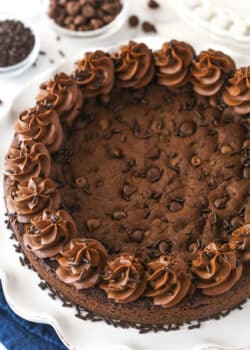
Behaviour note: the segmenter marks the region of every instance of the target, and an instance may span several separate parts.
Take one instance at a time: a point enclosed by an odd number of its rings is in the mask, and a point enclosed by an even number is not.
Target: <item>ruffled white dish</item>
[[[228,316],[218,321],[213,320],[202,324],[200,329],[189,330],[185,327],[179,331],[166,333],[160,332],[156,334],[151,332],[146,334],[140,335],[137,330],[116,328],[107,325],[103,322],[82,321],[74,316],[75,311],[71,308],[62,308],[60,300],[51,300],[46,291],[42,291],[38,286],[39,278],[35,272],[21,266],[18,255],[12,246],[14,242],[9,239],[10,233],[3,223],[5,219],[4,215],[5,209],[3,201],[2,187],[1,185],[0,199],[0,225],[1,229],[0,240],[0,276],[7,301],[13,310],[22,317],[32,321],[46,323],[52,325],[65,345],[72,350],[80,350],[84,349],[93,350],[161,350],[167,348],[173,350],[194,350],[217,349],[212,345],[217,344],[220,349],[234,349],[250,344],[249,322],[250,310],[250,301],[245,304],[243,310],[235,310]],[[1,153],[1,174],[3,167],[3,157],[8,148],[9,143],[13,135],[13,129],[11,125],[21,110],[34,104],[34,98],[38,90],[39,84],[50,77],[54,72],[62,70],[66,72],[72,71],[73,61],[66,61],[54,71],[47,72],[37,78],[20,92],[14,99],[12,105],[0,128],[0,137],[2,142]],[[146,43],[153,49],[159,48],[164,40],[156,37],[152,39],[148,38],[137,39]],[[206,48],[193,43],[197,50]]]
[[[214,36],[212,37],[218,40],[222,43],[235,47],[239,47],[249,49],[250,39],[250,19],[249,15],[250,9],[250,2],[247,0],[236,0],[238,1],[230,0],[177,0],[175,1],[169,0],[169,4],[177,11],[184,21],[188,22],[191,26],[200,31],[202,30]]]

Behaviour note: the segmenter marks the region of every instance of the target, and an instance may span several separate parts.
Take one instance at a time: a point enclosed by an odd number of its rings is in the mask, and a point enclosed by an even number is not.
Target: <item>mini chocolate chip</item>
[[[180,127],[179,134],[181,136],[190,136],[194,133],[196,129],[196,125],[192,122],[186,121],[188,122],[183,122]]]
[[[98,219],[88,219],[86,222],[86,226],[89,232],[91,232],[91,233],[95,231],[96,229],[100,227],[101,221]]]
[[[243,178],[246,179],[250,179],[250,167],[244,167],[243,170],[242,175],[243,173]]]
[[[114,211],[112,214],[112,219],[116,221],[119,221],[127,217],[127,214],[123,211]]]
[[[173,200],[172,202],[171,200],[170,208],[169,206],[170,211],[175,212],[179,211],[183,208],[183,204],[182,203],[175,200]]]
[[[156,33],[157,31],[156,27],[155,26],[155,25],[148,21],[144,21],[142,24],[142,28],[145,33],[149,33],[151,32]]]
[[[137,27],[139,24],[139,20],[138,16],[134,15],[131,15],[129,18],[129,26],[132,27]]]
[[[124,197],[129,198],[132,194],[136,192],[137,190],[136,186],[135,186],[132,184],[125,184],[123,187],[122,192],[124,196]]]
[[[143,240],[144,236],[144,232],[141,230],[136,230],[130,235],[131,239],[132,239],[137,242],[141,242]]]
[[[87,186],[88,184],[86,177],[82,176],[80,177],[79,177],[75,180],[75,184],[79,187],[83,188]]]
[[[161,241],[159,244],[158,248],[159,248],[160,253],[165,254],[168,252],[169,246],[167,242],[165,241]]]
[[[162,172],[159,168],[155,167],[151,167],[151,168],[147,170],[146,177],[150,182],[155,182],[159,180],[162,176]]]
[[[193,156],[191,160],[191,164],[195,167],[199,167],[200,166],[202,162],[201,158],[200,158],[197,156]]]
[[[68,2],[67,2],[66,6],[66,10],[68,14],[73,16],[77,14],[79,12],[80,8],[80,6],[78,2],[70,1]]]
[[[229,155],[233,153],[233,150],[231,146],[229,145],[223,145],[221,148],[221,153],[223,154],[227,154]]]
[[[156,9],[160,7],[159,3],[157,1],[153,0],[149,0],[148,3],[148,7],[152,9]]]

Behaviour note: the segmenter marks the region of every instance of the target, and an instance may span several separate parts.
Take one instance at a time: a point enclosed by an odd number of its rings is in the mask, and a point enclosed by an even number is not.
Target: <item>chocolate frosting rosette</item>
[[[225,79],[229,78],[233,73],[235,69],[235,64],[232,58],[220,51],[215,51],[210,49],[200,53],[196,60],[193,61],[193,65],[191,81],[193,85],[194,90],[199,94],[203,96],[213,96],[221,92],[221,89],[225,83]]]
[[[114,65],[112,60],[110,56],[106,53],[100,50],[95,51],[87,53],[83,59],[76,62],[76,68],[73,74],[73,77],[81,89],[83,97],[94,97],[100,95],[108,95],[111,91],[113,87],[114,81]]]
[[[9,191],[7,198],[7,206],[10,213],[16,213],[18,221],[22,223],[29,223],[34,216],[40,213],[45,209],[50,209],[57,210],[60,205],[60,194],[54,181],[48,178],[44,179],[37,177],[32,177],[28,180],[22,181],[16,185],[12,186]]]
[[[38,215],[31,219],[31,224],[26,226],[26,232],[23,237],[25,246],[33,252],[37,256],[40,258],[47,258],[55,256],[63,250],[64,245],[77,236],[76,226],[73,219],[68,213],[63,210],[56,211],[48,209],[45,209],[42,213]]]
[[[50,173],[51,165],[51,161],[49,153],[45,145],[41,143],[36,143],[30,140],[25,140],[17,143],[14,142],[11,146],[5,158],[5,169],[4,173],[13,181],[23,181],[27,180],[31,177],[48,177]]]
[[[118,87],[125,88],[130,88],[138,89],[148,85],[153,78],[154,73],[153,56],[151,50],[143,43],[137,43],[130,40],[129,44],[121,47],[119,52],[114,53],[113,57],[115,65],[115,82]]]
[[[134,301],[138,299],[144,292],[146,288],[146,280],[144,270],[139,258],[137,258],[128,254],[123,254],[119,256],[114,258],[114,260],[108,262],[106,267],[104,271],[104,278],[103,276],[104,283],[100,287],[106,291],[108,298],[114,299],[115,302],[120,303],[126,303]]]
[[[189,292],[191,284],[191,280],[186,268],[184,262],[180,260],[175,260],[167,255],[162,255],[156,260],[148,263],[148,277],[147,275],[148,288],[146,294],[146,296],[153,298],[154,305],[159,305],[165,308],[169,308],[174,306],[181,302]]]
[[[75,81],[66,74],[62,72],[63,73],[56,74],[54,78],[40,85],[40,91],[36,99],[38,104],[43,106],[49,109],[52,109],[56,111],[60,117],[61,121],[70,125],[71,125],[73,121],[79,114],[83,101],[81,91]]]
[[[94,239],[73,239],[65,249],[65,251],[62,251],[57,259],[58,266],[56,270],[57,277],[62,281],[73,286],[77,289],[84,289],[92,287],[97,284],[99,280],[104,266],[105,266],[108,256],[105,247],[98,241]]]
[[[250,113],[250,67],[242,67],[237,70],[232,78],[228,81],[228,85],[225,88],[223,95],[224,102],[229,106],[232,107],[235,112],[241,115]]]
[[[47,147],[48,151],[53,153],[60,149],[63,139],[63,132],[59,118],[57,112],[53,110],[48,110],[40,105],[25,111],[20,115],[15,127],[16,132],[19,140],[32,140],[38,142],[44,143]]]
[[[162,48],[154,53],[155,61],[155,65],[157,68],[157,79],[159,84],[164,86],[176,88],[185,85],[189,79],[191,74],[191,70],[192,62],[195,56],[195,52],[192,46],[184,42],[173,40],[163,44]]]
[[[246,224],[236,229],[232,232],[232,235],[229,243],[231,248],[236,250],[239,251],[242,257],[243,262],[248,263],[250,262],[250,224]]]
[[[241,277],[243,268],[241,263],[238,258],[235,252],[230,249],[229,245],[223,245],[222,247],[218,247],[215,243],[211,243],[203,250],[198,252],[197,256],[192,262],[192,270],[194,274],[197,278],[196,287],[201,290],[202,294],[210,296],[214,296],[223,294],[231,289]]]

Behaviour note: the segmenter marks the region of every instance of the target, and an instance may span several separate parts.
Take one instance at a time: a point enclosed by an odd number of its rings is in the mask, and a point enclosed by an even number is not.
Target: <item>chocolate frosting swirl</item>
[[[104,246],[98,241],[93,239],[92,239],[73,239],[69,244],[68,248],[63,252],[61,252],[59,257],[57,258],[58,266],[56,270],[57,277],[62,281],[73,286],[77,289],[84,289],[92,287],[98,283],[101,274],[104,266],[106,263],[108,256]]]
[[[18,122],[17,120],[15,129],[18,135],[18,140],[33,140],[37,142],[41,142],[45,144],[50,152],[56,152],[60,147],[62,143],[63,139],[63,132],[59,118],[57,112],[53,110],[48,110],[41,106],[37,106],[33,108],[25,111],[20,115]]]
[[[71,216],[66,212],[62,210],[56,211],[48,209],[45,209],[42,213],[38,215],[31,219],[31,225],[26,225],[26,232],[23,237],[24,242],[25,246],[36,254],[40,258],[48,258],[52,257],[56,255],[63,250],[64,245],[70,241],[71,239],[76,238],[77,232],[75,224]]]
[[[44,179],[37,177],[31,177],[30,179],[21,182],[11,187],[9,193],[7,197],[7,202],[8,210],[12,213],[17,213],[17,219],[22,223],[29,223],[34,216],[39,214],[45,209],[57,210],[60,205],[60,194],[54,181],[48,178]]]
[[[100,95],[106,95],[110,93],[113,87],[114,81],[114,65],[112,60],[110,56],[101,50],[96,50],[98,51],[86,53],[85,57],[81,60],[76,62],[76,69],[73,75],[76,82],[81,88],[83,97],[92,97]]]
[[[243,262],[248,263],[250,262],[250,224],[246,224],[236,229],[232,232],[232,235],[229,243],[231,248],[240,252],[242,257]]]
[[[113,261],[109,261],[104,272],[104,278],[103,276],[104,283],[100,287],[106,291],[108,298],[114,299],[115,302],[120,303],[126,303],[134,301],[138,299],[144,292],[146,288],[146,280],[145,276],[144,269],[139,259],[129,255],[130,254],[122,254],[114,259]]]
[[[198,278],[197,282],[196,287],[200,289],[204,295],[213,296],[220,295],[230,290],[236,283],[240,279],[242,272],[242,265],[239,261],[235,252],[231,250],[228,244],[224,245],[220,248],[214,243],[210,243],[203,251],[199,251],[197,256],[192,262],[192,271]]]
[[[241,115],[245,114],[250,113],[250,67],[242,67],[237,70],[234,75],[229,81],[229,85],[225,87],[225,90],[223,94],[223,99],[226,104],[234,109],[235,112]]]
[[[148,284],[148,290],[145,295],[153,298],[154,305],[159,305],[165,308],[169,308],[174,306],[181,302],[188,293],[191,285],[191,280],[183,261],[179,260],[173,260],[170,256],[163,255],[156,260],[148,263],[148,267],[149,271],[147,278]]]
[[[69,77],[69,76],[62,72],[58,74],[52,79],[45,83],[40,86],[40,92],[36,99],[37,99],[37,103],[49,109],[52,109],[56,111],[60,117],[61,121],[71,125],[73,121],[79,114],[79,112],[82,106],[83,100],[80,88],[78,86],[74,80]]]
[[[154,72],[153,55],[149,48],[143,43],[137,43],[130,40],[129,44],[121,47],[119,52],[113,54],[113,57],[115,65],[115,71],[116,77],[115,82],[118,87],[125,88],[130,88],[138,89],[148,85],[153,78]]]
[[[201,95],[206,96],[213,96],[219,93],[227,78],[232,74],[235,69],[235,64],[232,58],[220,51],[215,51],[209,48],[209,50],[201,52],[197,59],[198,60],[193,61],[193,66],[191,82],[193,83],[193,87],[196,92]]]
[[[169,87],[179,87],[185,85],[188,81],[190,77],[192,61],[195,56],[195,52],[192,46],[184,42],[173,40],[163,44],[161,50],[155,52],[155,63],[157,70],[158,84]]]
[[[5,158],[5,174],[10,177],[11,180],[16,181],[23,181],[27,180],[31,177],[48,177],[50,173],[51,166],[51,162],[49,153],[45,145],[41,143],[35,143],[30,140],[25,140],[18,143],[14,143],[10,148]]]

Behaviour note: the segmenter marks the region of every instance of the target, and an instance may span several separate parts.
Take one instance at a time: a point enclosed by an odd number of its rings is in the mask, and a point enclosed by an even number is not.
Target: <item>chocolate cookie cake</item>
[[[250,130],[249,126],[250,104],[250,67],[237,68],[232,58],[221,52],[210,49],[197,54],[190,44],[174,40],[166,43],[154,53],[143,43],[130,42],[113,53],[98,51],[87,53],[76,65],[72,74],[60,73],[41,85],[35,106],[22,112],[16,124],[14,138],[5,159],[5,200],[11,226],[29,261],[50,286],[72,302],[98,315],[132,324],[152,325],[177,324],[214,315],[237,304],[250,295]]]

